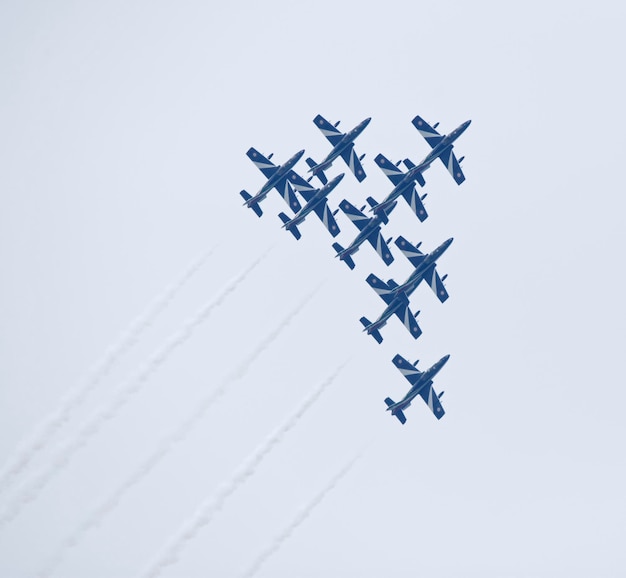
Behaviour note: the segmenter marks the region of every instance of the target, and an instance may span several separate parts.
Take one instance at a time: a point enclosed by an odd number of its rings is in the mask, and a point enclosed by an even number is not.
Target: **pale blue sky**
[[[216,249],[27,465],[0,494],[0,514],[18,506],[17,515],[0,525],[0,575],[15,578],[36,576],[61,552],[53,577],[138,577],[194,515],[316,387],[346,360],[344,371],[211,521],[189,540],[176,563],[162,569],[163,577],[239,576],[357,452],[363,457],[257,574],[266,577],[369,576],[494,577],[621,576],[626,570],[623,540],[626,519],[622,358],[625,338],[624,217],[621,170],[624,153],[623,31],[626,10],[619,2],[322,2],[303,4],[280,1],[215,4],[198,2],[4,3],[0,6],[0,270],[0,469],[14,461],[68,393],[89,382],[90,372],[132,324],[208,248]],[[265,201],[262,220],[241,206],[239,190],[257,191],[263,176],[244,155],[250,145],[283,160],[302,148],[319,160],[329,146],[311,121],[319,113],[348,130],[369,115],[373,119],[356,144],[369,177],[360,185],[349,174],[329,198],[333,209],[343,197],[357,205],[387,195],[391,186],[372,160],[380,152],[392,159],[424,157],[429,147],[409,122],[418,113],[447,132],[469,118],[473,123],[456,145],[468,180],[458,188],[440,164],[426,172],[429,219],[421,224],[404,205],[395,211],[386,236],[402,235],[430,250],[451,235],[456,239],[439,264],[451,298],[442,306],[424,286],[410,300],[425,333],[415,342],[398,323],[389,322],[380,346],[361,332],[359,316],[377,317],[384,304],[363,281],[369,273],[403,280],[412,269],[399,253],[388,270],[367,246],[358,253],[354,272],[334,258],[330,237],[313,215],[303,226],[299,243],[279,227],[283,201],[274,193]],[[409,386],[390,362],[396,352],[426,367],[448,352],[452,356],[435,383],[448,414],[438,423],[421,402],[409,408],[405,427],[385,413],[384,397],[400,398]],[[201,421],[69,549],[62,544],[118,488],[222,385],[225,390]],[[267,256],[179,347],[166,350],[181,328],[268,249]],[[164,347],[168,356],[107,421],[101,415],[150,366]],[[313,297],[248,368],[240,365],[313,290]],[[339,214],[340,242],[349,243],[357,230]],[[23,493],[47,470],[46,484],[26,504]],[[72,445],[78,448],[63,467],[48,465]],[[99,419],[99,432],[86,436],[85,428]],[[236,369],[247,370],[239,381],[228,377]],[[346,170],[337,162],[330,175]]]

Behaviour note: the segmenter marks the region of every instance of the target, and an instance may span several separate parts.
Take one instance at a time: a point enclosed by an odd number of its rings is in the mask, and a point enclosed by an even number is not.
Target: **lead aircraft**
[[[466,121],[447,135],[441,135],[436,129],[439,123],[431,126],[419,115],[413,119],[412,123],[418,131],[425,139],[432,149],[430,153],[416,166],[416,170],[424,172],[438,157],[450,173],[457,184],[460,184],[466,179],[461,169],[460,164],[464,157],[457,160],[453,152],[453,144],[458,138],[467,128],[470,124],[471,120]]]
[[[429,254],[422,253],[419,249],[421,243],[415,246],[408,242],[404,237],[400,236],[394,243],[410,261],[415,269],[400,286],[391,278],[386,283],[372,273],[367,277],[366,281],[385,302],[387,307],[376,321],[370,322],[368,318],[362,317],[360,321],[368,335],[371,335],[380,344],[383,340],[380,330],[395,313],[416,340],[422,332],[417,323],[416,318],[420,311],[413,315],[409,307],[409,297],[421,282],[425,280],[441,302],[446,301],[449,296],[443,283],[446,277],[440,278],[436,270],[436,261],[445,252],[452,242],[452,238],[447,240]]]
[[[299,191],[308,191],[316,189],[292,170],[295,165],[304,154],[304,150],[300,150],[282,165],[276,165],[271,161],[272,153],[267,157],[252,147],[245,153],[259,169],[268,180],[253,197],[243,189],[240,193],[246,206],[251,209],[261,218],[262,212],[259,203],[264,200],[272,188],[276,189],[295,213],[301,210],[301,206],[294,192],[294,188]]]
[[[319,189],[313,189],[313,191],[300,191],[307,202],[305,206],[291,219],[283,212],[279,213],[279,217],[283,222],[283,227],[292,233],[297,240],[301,239],[301,234],[297,227],[297,225],[303,222],[308,214],[314,211],[334,238],[340,231],[334,218],[333,213],[327,205],[326,198],[344,177],[344,172],[336,177]]]
[[[391,238],[385,241],[381,233],[381,226],[384,221],[380,216],[368,217],[362,213],[364,206],[359,210],[345,199],[339,205],[340,209],[344,212],[360,231],[357,236],[349,246],[345,249],[338,243],[334,243],[333,247],[337,253],[338,257],[347,264],[350,269],[354,269],[355,264],[351,256],[358,251],[362,243],[368,241],[377,252],[385,264],[389,265],[394,259],[388,246]]]
[[[407,421],[403,411],[410,406],[412,401],[419,394],[438,420],[445,414],[445,412],[440,402],[440,398],[444,395],[444,391],[437,395],[432,386],[433,379],[446,363],[450,356],[446,355],[429,368],[423,372],[419,371],[416,366],[418,362],[411,364],[399,354],[392,359],[394,364],[409,382],[411,386],[410,390],[398,403],[389,397],[384,400],[387,406],[387,411],[389,411],[403,424]]]
[[[367,177],[360,162],[365,155],[358,156],[354,149],[354,141],[363,131],[372,119],[368,117],[347,133],[342,133],[337,127],[340,121],[336,122],[334,125],[318,114],[313,121],[334,148],[330,152],[319,164],[308,157],[307,162],[310,167],[309,171],[314,175],[317,175],[328,169],[337,158],[341,156],[359,182],[361,182]]]

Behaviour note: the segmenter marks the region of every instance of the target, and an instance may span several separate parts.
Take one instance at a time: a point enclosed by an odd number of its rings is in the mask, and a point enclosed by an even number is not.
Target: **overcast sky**
[[[258,577],[615,577],[626,573],[626,487],[623,350],[626,345],[625,210],[622,170],[626,124],[624,74],[626,8],[619,2],[330,2],[243,2],[1,2],[0,17],[0,576],[92,578],[242,576],[252,567]],[[402,282],[413,269],[400,253],[388,269],[367,245],[356,254],[354,272],[333,256],[332,239],[313,214],[303,223],[300,242],[281,229],[282,198],[270,192],[261,219],[241,205],[240,190],[256,193],[265,179],[244,153],[252,145],[280,163],[302,148],[319,161],[331,148],[311,121],[318,113],[347,131],[370,115],[373,120],[356,142],[369,177],[360,185],[349,173],[328,199],[333,210],[344,197],[360,207],[371,194],[380,201],[392,189],[373,157],[420,160],[430,148],[410,123],[417,113],[447,133],[469,118],[473,122],[455,146],[468,180],[458,187],[439,162],[425,173],[429,218],[421,224],[402,200],[383,234],[404,236],[427,251],[455,237],[438,265],[451,298],[442,305],[426,286],[410,297],[424,334],[415,342],[395,318],[384,328],[381,346],[362,332],[359,317],[377,318],[385,305],[364,282],[369,273]],[[398,352],[424,369],[449,352],[451,359],[434,381],[447,414],[438,422],[419,398],[408,410],[404,427],[385,410],[384,397],[402,398],[409,385],[390,362]],[[348,245],[358,230],[339,213],[340,243]],[[337,160],[328,175],[348,170]]]

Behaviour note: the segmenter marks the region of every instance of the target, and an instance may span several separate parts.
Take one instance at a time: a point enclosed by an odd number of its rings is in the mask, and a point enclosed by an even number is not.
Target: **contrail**
[[[186,438],[193,429],[205,416],[214,403],[219,400],[232,383],[244,377],[255,360],[271,345],[298,314],[312,299],[319,290],[321,284],[313,291],[277,325],[241,363],[224,379],[219,387],[208,396],[202,400],[197,408],[179,427],[164,438],[156,449],[144,463],[138,468],[104,500],[95,508],[91,512],[87,518],[66,538],[56,553],[50,560],[45,568],[38,573],[41,578],[51,576],[65,556],[68,550],[74,547],[90,529],[100,524],[105,516],[114,510],[126,492],[143,480],[160,462],[167,454]]]
[[[316,507],[321,503],[328,493],[330,493],[348,473],[352,468],[360,456],[357,455],[333,477],[324,489],[320,492],[303,508],[298,512],[292,521],[258,557],[248,569],[248,570],[241,575],[244,578],[250,578],[254,576],[268,559],[279,550],[292,534],[309,516]]]
[[[335,379],[342,369],[342,365],[307,397],[294,413],[244,462],[227,483],[223,484],[214,497],[203,502],[191,520],[186,523],[165,549],[164,554],[153,563],[141,575],[145,578],[153,578],[159,575],[166,567],[175,563],[184,547],[190,542],[203,527],[211,522],[213,518],[232,494],[251,477],[267,455],[278,445],[289,431],[294,428],[301,418]]]
[[[182,345],[190,338],[194,331],[239,285],[249,274],[266,257],[266,253],[255,261],[226,286],[216,298],[204,306],[187,322],[160,348],[156,352],[136,375],[118,388],[116,396],[106,407],[95,414],[83,426],[76,437],[68,442],[57,453],[48,466],[41,471],[22,487],[17,496],[5,509],[0,516],[0,527],[14,519],[19,513],[24,505],[33,500],[56,472],[66,465],[72,456],[96,434],[104,423],[114,417],[130,398],[139,391],[148,379],[169,357],[176,348]]]
[[[145,312],[135,319],[116,342],[112,345],[101,359],[91,370],[87,378],[71,390],[61,401],[61,405],[52,413],[46,417],[42,423],[25,443],[9,459],[0,472],[0,495],[8,489],[14,480],[46,445],[62,425],[67,422],[73,410],[81,404],[84,400],[106,377],[116,362],[137,342],[139,338],[152,324],[159,315],[172,301],[212,254],[215,246],[204,253],[189,266],[180,277],[155,298]]]

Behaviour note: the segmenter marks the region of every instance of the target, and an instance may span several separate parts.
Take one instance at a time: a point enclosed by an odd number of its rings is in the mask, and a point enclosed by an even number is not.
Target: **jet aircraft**
[[[368,117],[347,133],[342,133],[337,127],[340,121],[333,125],[319,114],[315,117],[314,122],[333,147],[330,153],[321,162],[316,164],[312,159],[306,159],[310,167],[309,171],[314,175],[317,175],[328,169],[337,158],[341,156],[359,182],[361,182],[367,177],[360,162],[365,155],[358,156],[354,149],[354,141],[363,131],[372,119]]]
[[[387,306],[383,312],[376,321],[370,322],[365,316],[359,320],[364,327],[364,331],[373,336],[376,341],[380,344],[383,340],[380,330],[387,322],[391,316],[395,314],[402,322],[414,338],[415,340],[421,335],[422,331],[417,322],[416,318],[420,312],[413,314],[409,307],[409,301],[408,294],[404,292],[394,293],[392,289],[397,288],[397,284],[391,279],[386,284],[372,273],[366,280],[369,285],[376,291],[385,302]]]
[[[432,149],[430,153],[415,167],[415,170],[422,171],[427,169],[438,157],[459,185],[466,179],[461,169],[460,164],[464,157],[457,160],[453,152],[453,144],[458,138],[467,128],[470,124],[471,120],[466,121],[447,135],[441,135],[436,129],[439,123],[437,123],[432,127],[418,115],[413,119],[412,123],[418,131],[425,139]]]
[[[397,199],[402,195],[418,218],[422,223],[428,216],[422,201],[426,196],[426,194],[420,196],[415,187],[416,181],[422,187],[426,184],[422,174],[424,169],[414,165],[408,159],[404,162],[410,166],[405,174],[399,167],[401,161],[398,161],[395,165],[380,153],[374,160],[386,176],[390,179],[394,186],[393,190],[389,194],[382,202],[377,203],[369,196],[368,201],[372,207],[371,211],[386,219],[386,212],[390,207],[394,206]]]
[[[446,363],[450,356],[446,355],[429,368],[423,372],[419,371],[416,367],[418,360],[412,365],[398,353],[392,360],[394,364],[409,382],[412,385],[409,391],[398,403],[388,397],[384,400],[387,406],[387,411],[389,411],[403,424],[407,421],[404,412],[411,404],[412,400],[419,394],[438,420],[446,413],[441,405],[440,398],[444,395],[444,391],[437,395],[432,386],[433,379]]]
[[[339,206],[360,231],[357,236],[349,246],[345,249],[338,243],[334,243],[333,247],[337,253],[337,256],[347,264],[350,269],[354,269],[355,264],[351,256],[357,252],[363,242],[368,241],[377,252],[385,264],[389,265],[394,259],[388,246],[391,238],[386,241],[383,238],[380,230],[383,220],[378,214],[373,217],[368,217],[362,213],[365,206],[360,210],[344,199]]]
[[[379,343],[383,340],[380,330],[392,315],[397,315],[416,340],[422,333],[415,318],[419,315],[419,310],[414,316],[409,309],[409,297],[417,287],[422,280],[426,281],[442,303],[449,297],[443,282],[447,276],[440,278],[436,270],[436,261],[446,250],[452,242],[452,238],[447,240],[429,254],[422,253],[419,249],[419,245],[414,246],[401,236],[396,239],[395,244],[411,262],[415,268],[409,277],[400,286],[391,278],[386,283],[372,273],[367,277],[366,281],[385,302],[387,306],[377,321],[371,322],[365,316],[360,319],[365,331]]]
[[[258,192],[253,197],[243,189],[240,193],[246,206],[251,209],[260,217],[262,213],[259,203],[264,200],[272,188],[276,189],[295,213],[302,209],[300,203],[294,193],[293,188],[300,191],[316,189],[291,169],[303,155],[304,149],[298,152],[281,165],[274,165],[271,160],[272,154],[266,157],[252,147],[245,153],[261,171],[268,180]]]
[[[344,176],[343,172],[321,188],[310,191],[300,191],[307,202],[305,206],[291,219],[283,212],[279,213],[279,217],[284,223],[283,227],[292,233],[297,240],[301,238],[301,234],[297,227],[298,224],[302,223],[310,212],[314,211],[334,238],[340,231],[334,218],[333,213],[328,206],[326,199],[329,193],[340,183]]]

